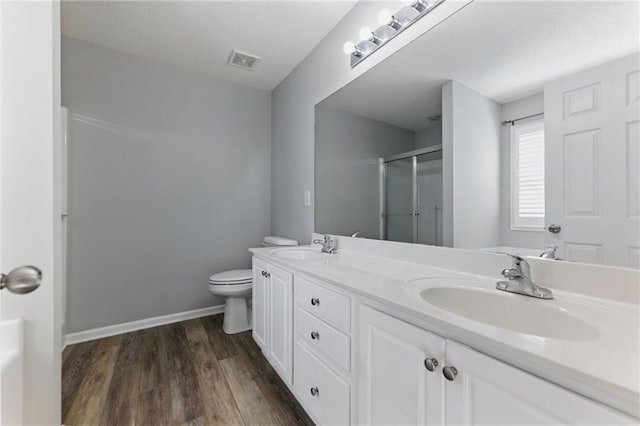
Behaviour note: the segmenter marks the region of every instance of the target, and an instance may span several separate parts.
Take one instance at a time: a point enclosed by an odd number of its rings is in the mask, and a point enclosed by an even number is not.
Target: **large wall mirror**
[[[316,106],[315,165],[315,232],[348,235],[360,230],[362,237],[461,248],[539,255],[550,245],[557,245],[556,256],[566,260],[640,268],[640,86],[639,5],[635,2],[567,2],[475,1]]]

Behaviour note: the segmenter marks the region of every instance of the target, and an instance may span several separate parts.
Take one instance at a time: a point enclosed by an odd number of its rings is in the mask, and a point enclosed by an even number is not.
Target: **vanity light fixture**
[[[349,41],[343,45],[344,52],[350,56],[350,62],[352,68],[381,47],[446,0],[415,0],[408,6],[404,7],[394,14],[386,9],[382,9],[378,15],[378,22],[380,25],[376,30],[372,31],[366,26],[360,30],[360,36],[361,40],[357,44]]]

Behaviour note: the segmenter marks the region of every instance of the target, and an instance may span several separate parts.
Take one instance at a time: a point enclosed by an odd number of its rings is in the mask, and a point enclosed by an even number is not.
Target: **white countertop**
[[[255,256],[293,271],[302,273],[375,301],[418,322],[425,322],[432,331],[444,337],[452,339],[567,388],[616,408],[636,417],[640,417],[640,307],[634,303],[628,303],[559,290],[546,283],[554,292],[554,300],[541,300],[531,299],[531,303],[549,304],[587,322],[596,328],[597,333],[572,340],[543,337],[515,332],[507,328],[498,327],[459,316],[433,306],[420,298],[409,282],[421,277],[444,278],[439,285],[446,286],[449,278],[473,279],[473,286],[494,290],[496,281],[501,278],[497,269],[495,276],[485,276],[459,272],[430,265],[405,262],[377,256],[342,250],[338,253],[319,260],[305,260],[287,259],[274,254],[280,247],[250,249]],[[532,318],[531,321],[545,321],[545,318]]]

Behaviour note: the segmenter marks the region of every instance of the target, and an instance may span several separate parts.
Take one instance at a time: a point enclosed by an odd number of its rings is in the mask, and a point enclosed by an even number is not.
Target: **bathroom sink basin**
[[[571,340],[589,340],[596,339],[599,334],[597,329],[593,325],[577,316],[571,314],[567,308],[559,305],[558,301],[544,300],[500,291],[494,288],[480,287],[470,286],[471,280],[462,280],[450,279],[451,286],[423,285],[421,290],[419,283],[413,283],[414,290],[417,287],[419,297],[430,305],[453,314],[486,324],[520,333],[548,338]],[[425,283],[435,284],[435,281],[421,280]]]
[[[275,256],[280,257],[285,259],[307,261],[312,261],[327,260],[329,255],[320,251],[320,249],[311,247],[305,248],[299,247],[297,248],[287,248],[275,250],[273,253]]]

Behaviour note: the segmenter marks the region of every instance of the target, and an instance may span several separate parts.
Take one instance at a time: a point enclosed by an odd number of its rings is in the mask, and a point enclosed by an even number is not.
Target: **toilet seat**
[[[209,279],[209,285],[229,285],[252,284],[252,269],[242,269],[240,270],[235,270],[227,271],[219,273],[212,275]]]

